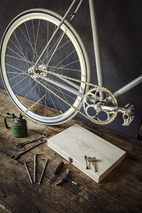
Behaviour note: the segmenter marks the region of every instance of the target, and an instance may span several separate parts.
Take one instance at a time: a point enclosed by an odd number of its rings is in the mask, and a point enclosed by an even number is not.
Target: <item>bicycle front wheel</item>
[[[65,122],[75,116],[77,112],[75,108],[80,109],[82,106],[82,96],[78,95],[66,90],[66,86],[72,87],[82,94],[86,93],[87,87],[83,82],[89,82],[90,74],[88,57],[83,44],[79,36],[71,25],[66,20],[62,25],[50,43],[47,49],[43,52],[44,48],[59,25],[62,18],[57,14],[48,10],[40,9],[32,9],[34,10],[29,10],[21,14],[10,23],[4,35],[1,45],[1,62],[2,78],[9,95],[21,112],[25,112],[31,106],[39,100],[41,100],[25,114],[35,121],[45,124],[52,125],[64,123]],[[38,60],[38,63],[37,66],[43,70],[39,72],[40,76],[60,82],[65,87],[63,88],[44,79],[33,75],[31,76],[31,71]],[[79,80],[75,82],[56,75],[52,75],[50,72]],[[39,61],[38,59],[42,52],[42,56]],[[45,71],[49,70],[50,74]]]

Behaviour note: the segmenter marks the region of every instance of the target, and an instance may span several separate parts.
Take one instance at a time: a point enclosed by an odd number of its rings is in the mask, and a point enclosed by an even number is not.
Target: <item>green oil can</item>
[[[22,138],[27,136],[28,135],[27,130],[27,123],[26,121],[21,114],[17,117],[13,114],[15,113],[11,114],[13,116],[11,117],[6,117],[5,120],[5,125],[9,130],[9,125],[8,127],[6,119],[9,118],[13,119],[11,126],[12,126],[12,131],[14,136],[18,138]]]

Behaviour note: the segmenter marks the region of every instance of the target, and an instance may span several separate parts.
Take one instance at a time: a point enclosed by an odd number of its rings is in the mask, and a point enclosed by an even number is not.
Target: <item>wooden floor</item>
[[[35,123],[34,121],[27,119],[28,127],[28,137],[22,139],[15,138],[12,134],[11,129],[7,130],[4,125],[4,118],[7,112],[18,114],[20,113],[13,104],[5,91],[0,90],[0,172],[0,213],[49,213],[68,213],[72,212],[87,213],[100,213],[107,212],[111,213],[124,212],[142,212],[142,141],[128,137],[91,123],[86,121],[79,121],[78,119],[74,119],[60,126],[47,126]],[[113,144],[121,148],[126,151],[126,158],[106,177],[98,184],[84,174],[48,147],[46,143],[39,146],[21,156],[18,160],[11,159],[11,155],[23,149],[15,146],[17,142],[22,142],[28,140],[48,132],[49,138],[76,123],[98,135]],[[34,154],[42,153],[44,155],[38,155],[37,160],[37,179],[38,181],[45,162],[44,158],[48,158],[49,160],[41,186],[37,183],[31,184],[28,177],[26,170],[23,163],[29,161],[28,165],[32,176],[33,176],[33,160]],[[71,179],[77,182],[77,186],[67,182],[59,186],[55,186],[55,180],[61,179],[65,176],[65,172],[67,168],[70,170]],[[45,184],[53,172],[53,171],[62,160],[64,161],[64,166],[53,182],[49,185]],[[27,148],[30,145],[26,145]]]

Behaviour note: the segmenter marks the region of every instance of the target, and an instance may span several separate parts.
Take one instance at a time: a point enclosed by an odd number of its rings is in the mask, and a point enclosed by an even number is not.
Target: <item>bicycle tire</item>
[[[69,106],[60,100],[31,78],[29,71],[34,65],[41,52],[49,39],[59,24],[62,18],[61,16],[51,11],[43,9],[33,9],[24,12],[19,15],[10,23],[5,32],[1,44],[1,72],[3,81],[6,89],[14,104],[18,107],[21,112],[25,112],[31,105],[45,95],[43,99],[30,110],[25,115],[37,122],[49,125],[55,125],[63,123],[74,117],[77,113],[76,108],[80,110],[82,106],[82,97],[75,95],[60,88],[54,85],[54,89],[52,84],[41,79],[37,79],[47,87],[51,89],[65,100],[71,104]],[[82,82],[90,82],[90,68],[87,53],[81,38],[69,22],[65,21],[61,26],[59,31],[55,37],[39,62],[40,67],[47,67],[52,71],[60,74],[79,79]],[[84,95],[88,88],[86,84],[78,83],[78,91]],[[63,31],[64,37],[52,59],[51,56],[54,48],[62,34]],[[42,75],[45,75],[50,78],[57,78],[56,76],[47,74],[47,76],[43,71]],[[49,57],[51,60],[49,64],[48,63]],[[58,79],[58,81],[62,81],[64,79]],[[75,107],[71,107],[72,104]]]

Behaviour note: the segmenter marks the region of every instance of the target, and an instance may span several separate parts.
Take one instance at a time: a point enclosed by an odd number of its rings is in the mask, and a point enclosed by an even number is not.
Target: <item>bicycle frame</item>
[[[89,61],[85,47],[79,36],[72,26],[69,24],[75,17],[83,1],[84,0],[72,0],[71,4],[63,17],[49,10],[39,9],[33,9],[24,12],[15,18],[9,25],[4,36],[2,46],[2,56],[1,58],[3,70],[2,77],[11,97],[14,102],[22,112],[29,109],[28,104],[23,104],[20,98],[17,98],[17,94],[23,96],[22,92],[27,93],[23,95],[30,99],[34,88],[34,100],[38,102],[42,99],[44,99],[42,104],[47,106],[45,101],[50,99],[52,103],[48,105],[54,108],[57,112],[55,116],[45,116],[39,114],[39,107],[37,113],[29,112],[26,114],[33,119],[42,123],[53,124],[59,124],[75,116],[78,112],[95,123],[100,124],[107,124],[113,121],[119,112],[123,113],[124,124],[125,126],[129,125],[134,118],[133,114],[134,110],[133,105],[127,105],[123,108],[118,106],[116,98],[136,86],[142,82],[142,75],[118,90],[114,94],[104,86],[98,32],[95,9],[94,0],[88,0],[89,6],[91,24],[97,76],[98,84],[96,85],[90,82],[90,70]],[[51,23],[51,34],[46,37],[41,46],[40,44],[43,34],[39,37],[40,20],[44,23]],[[28,53],[21,51],[19,56],[17,52],[21,49],[20,42],[22,45],[25,41],[30,47],[28,54],[29,59],[24,55]],[[21,90],[19,83],[15,84],[10,80],[16,78],[18,82],[23,82],[23,86],[27,84],[26,79],[28,79],[28,88],[24,86]],[[55,55],[58,50],[63,47],[62,42],[66,44],[70,41],[67,52],[64,48]],[[25,74],[25,78],[23,80],[21,73],[16,76],[10,76],[16,74],[15,69]],[[33,20],[37,20],[38,33],[35,34],[34,24]],[[67,70],[80,72],[68,73],[63,68],[70,65]],[[65,60],[74,54],[69,65]],[[63,113],[58,113],[58,104],[63,109]],[[40,55],[37,54],[37,40],[40,48],[38,52]],[[32,33],[33,45],[30,38],[29,32]],[[59,57],[60,62],[56,63],[57,55],[62,57]],[[9,55],[7,49],[8,49],[14,53]],[[28,27],[32,26],[32,30],[28,32]],[[49,30],[42,25],[45,30],[49,33]],[[15,34],[16,31],[21,33],[17,33],[19,40]],[[20,64],[18,67],[12,65],[14,64]],[[84,111],[84,113],[81,112],[82,105]],[[63,65],[59,66],[63,60],[64,61]],[[53,95],[55,98],[55,103],[52,97]],[[57,68],[59,68],[59,72],[56,72]],[[15,86],[19,87],[14,90]],[[38,99],[41,94],[42,98]],[[7,59],[10,63],[6,63]],[[8,67],[12,68],[8,71]],[[6,75],[6,74],[10,72],[10,75]],[[45,97],[49,92],[49,96]],[[47,111],[45,107],[45,115]],[[52,47],[49,53],[50,46]],[[37,90],[40,92],[37,95]],[[64,103],[65,107],[61,105]],[[19,60],[23,61],[19,63]],[[40,87],[43,89],[40,91]],[[42,93],[46,93],[43,96]]]
[[[95,9],[94,0],[89,0],[89,6],[91,23],[93,39],[94,50],[95,56],[96,68],[98,84],[100,86],[104,86],[103,77],[102,67],[100,54],[99,39],[97,28],[97,23]],[[140,76],[124,86],[115,92],[114,91],[114,96],[117,97],[118,97],[137,86],[138,84],[142,83],[142,75]],[[58,27],[57,28],[49,41],[41,54],[34,67],[36,66],[43,54],[48,47],[55,35],[66,18],[69,14],[70,12],[77,0],[73,0],[73,1],[66,13],[62,19]],[[75,16],[83,1],[84,0],[80,0],[78,4],[74,13],[73,14],[71,20],[70,18],[70,23],[74,18]],[[64,86],[60,84],[59,86],[67,90],[69,90],[73,92],[75,94],[79,94],[81,97],[82,95],[83,94],[79,93],[70,87],[64,87]],[[73,87],[76,87],[76,84],[70,82],[70,81],[63,79],[70,84],[72,84]],[[57,82],[53,82],[52,80],[52,83],[57,84]],[[37,75],[39,74],[34,73]],[[45,77],[44,80],[46,80]],[[48,81],[50,81],[49,78]],[[41,77],[40,75],[39,77]]]
[[[96,65],[97,75],[98,81],[98,85],[100,86],[104,86],[103,81],[102,65],[101,62],[100,55],[99,42],[97,30],[97,24],[95,12],[94,0],[89,0],[90,15],[91,19],[92,30],[93,38],[94,49],[95,53]],[[142,83],[142,75],[140,76],[129,83],[120,89],[118,91],[114,92],[115,97],[118,97],[130,90],[132,89],[139,84]]]

